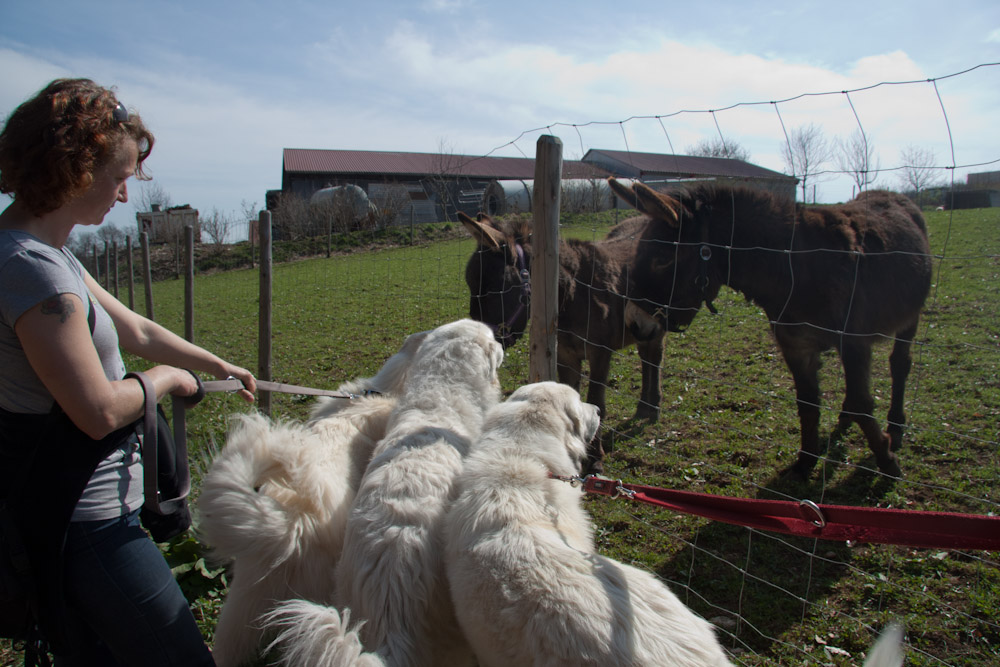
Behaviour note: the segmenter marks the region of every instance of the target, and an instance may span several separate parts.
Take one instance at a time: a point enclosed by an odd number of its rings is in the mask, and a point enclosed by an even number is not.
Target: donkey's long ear
[[[629,205],[639,210],[640,203],[633,189],[626,186],[613,177],[609,177],[607,180],[609,186],[613,193]]]
[[[681,203],[670,196],[657,192],[641,182],[637,182],[633,186],[636,196],[642,207],[641,210],[652,217],[662,220],[673,226],[677,226],[679,222],[679,213],[682,207]]]
[[[495,250],[499,249],[504,241],[503,234],[490,225],[491,219],[487,216],[479,216],[487,222],[485,223],[473,219],[463,212],[459,211],[458,216],[464,227],[468,230],[481,246]]]
[[[669,224],[676,226],[678,219],[679,202],[668,196],[658,193],[642,183],[637,181],[631,188],[626,187],[614,178],[609,176],[608,180],[609,186],[614,193],[625,202],[634,207],[640,212],[655,218],[663,220]]]

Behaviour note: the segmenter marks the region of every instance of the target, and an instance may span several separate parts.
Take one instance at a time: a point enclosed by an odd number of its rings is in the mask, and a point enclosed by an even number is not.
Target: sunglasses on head
[[[122,123],[129,121],[129,112],[120,101],[118,103],[112,112],[112,117],[115,122]]]

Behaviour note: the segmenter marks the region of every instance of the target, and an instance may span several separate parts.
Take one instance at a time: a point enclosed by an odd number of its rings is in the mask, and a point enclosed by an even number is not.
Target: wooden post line
[[[549,135],[541,135],[537,142],[532,206],[533,212],[530,325],[529,382],[556,380],[556,341],[558,304],[559,236],[559,224],[562,166],[562,143],[559,138]]]
[[[258,379],[272,381],[272,252],[272,236],[271,215],[270,211],[262,210],[259,214],[259,222],[258,227],[260,243],[259,274],[259,302]],[[271,391],[260,391],[258,398],[258,409],[267,416],[271,414]]]

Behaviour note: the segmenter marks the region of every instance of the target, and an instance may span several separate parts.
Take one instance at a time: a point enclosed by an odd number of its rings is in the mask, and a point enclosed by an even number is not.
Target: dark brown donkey
[[[925,223],[918,208],[901,195],[883,191],[866,192],[844,205],[800,208],[791,201],[746,188],[727,189],[701,185],[667,196],[637,182],[631,189],[610,178],[611,187],[619,197],[647,215],[650,221],[641,239],[632,271],[630,322],[640,336],[643,329],[641,311],[655,317],[655,327],[646,318],[646,332],[689,323],[703,303],[709,306],[722,285],[728,285],[761,307],[769,318],[774,337],[793,376],[801,428],[801,450],[793,471],[808,477],[819,456],[820,393],[818,375],[823,350],[837,349],[844,369],[846,389],[837,427],[841,433],[854,421],[862,428],[881,471],[897,478],[901,472],[895,452],[902,446],[904,388],[911,364],[911,345],[931,280],[932,268]],[[889,361],[892,384],[887,433],[883,433],[873,415],[874,403],[870,388],[871,347],[882,338],[895,340]]]
[[[561,240],[559,246],[559,292],[557,346],[557,368],[559,381],[580,390],[582,361],[588,360],[590,375],[586,401],[597,406],[605,415],[605,396],[612,353],[637,342],[625,322],[627,271],[637,247],[637,239],[646,225],[645,219],[635,218],[619,223],[603,241]],[[479,244],[466,266],[466,281],[470,290],[470,316],[493,327],[498,341],[508,348],[524,334],[529,315],[531,258],[530,225],[527,221],[495,221],[482,213],[477,221],[460,212],[460,219]],[[662,334],[649,336],[637,344],[642,370],[642,389],[635,415],[638,419],[657,420],[661,398],[660,379],[663,339]],[[594,440],[590,454],[592,464],[600,462],[604,452],[599,439]]]

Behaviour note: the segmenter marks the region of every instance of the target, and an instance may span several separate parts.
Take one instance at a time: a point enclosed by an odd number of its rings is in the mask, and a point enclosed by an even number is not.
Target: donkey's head
[[[670,331],[682,331],[691,323],[704,302],[713,311],[712,303],[722,284],[712,260],[712,248],[709,243],[710,207],[699,196],[682,193],[671,196],[656,191],[638,181],[630,189],[613,178],[609,178],[609,185],[616,195],[650,219],[640,240],[630,272],[630,302],[627,308],[627,320],[635,336],[640,339],[650,338],[652,325],[648,318],[652,315],[657,326]]]
[[[475,220],[460,211],[457,216],[477,241],[478,246],[466,265],[466,281],[470,291],[470,317],[491,326],[497,340],[506,348],[514,344],[524,333],[528,320],[530,301],[530,230],[526,222],[499,222],[482,213]]]

